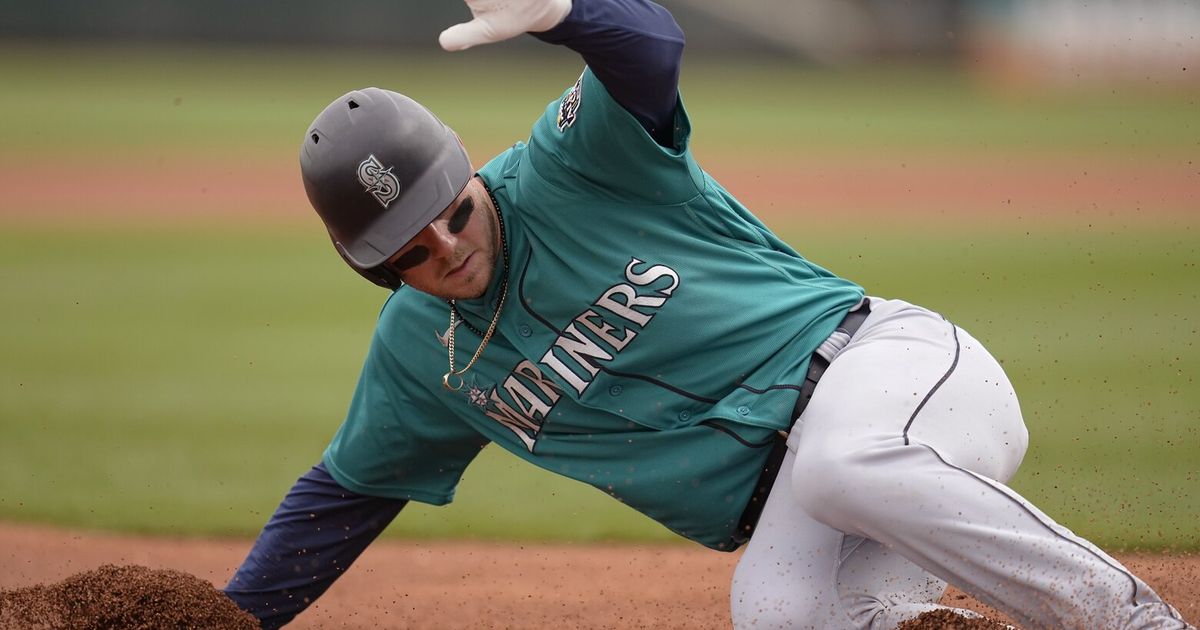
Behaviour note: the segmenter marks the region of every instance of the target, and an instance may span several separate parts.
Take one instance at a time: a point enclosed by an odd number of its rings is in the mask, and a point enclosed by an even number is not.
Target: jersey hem
[[[438,506],[449,504],[453,499],[453,493],[447,494],[434,494],[421,491],[408,490],[382,486],[359,483],[351,478],[338,467],[327,455],[322,460],[331,477],[340,485],[348,490],[362,495],[412,501]]]

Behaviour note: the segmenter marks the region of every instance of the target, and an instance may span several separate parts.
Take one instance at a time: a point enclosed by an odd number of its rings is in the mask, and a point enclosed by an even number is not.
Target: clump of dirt
[[[898,626],[896,630],[1009,630],[1012,626],[982,617],[976,618],[969,618],[949,610],[937,610],[924,613],[914,619],[903,622]]]
[[[156,570],[138,566],[103,565],[94,570],[76,574],[56,584],[38,585],[0,592],[0,630],[117,630],[180,630],[194,628],[221,630],[258,630],[260,626],[254,617],[237,607],[235,603],[206,581],[186,573],[173,570]]]

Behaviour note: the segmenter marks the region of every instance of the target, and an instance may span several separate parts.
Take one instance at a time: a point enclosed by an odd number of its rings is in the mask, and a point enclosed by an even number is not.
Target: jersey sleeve
[[[691,126],[682,98],[674,111],[672,126],[673,141],[671,147],[661,146],[632,114],[616,101],[590,68],[585,68],[578,80],[555,101],[550,103],[531,131],[528,153],[532,174],[540,181],[562,190],[583,192],[599,201],[609,200],[656,205],[678,205],[696,197],[704,187],[704,175],[691,154],[689,146]]]
[[[546,32],[531,34],[545,42],[564,46],[580,54],[615,100],[633,115],[659,144],[671,147],[673,114],[678,102],[677,90],[685,38],[683,33],[667,9],[647,0],[574,0],[571,10],[561,24]]]
[[[437,505],[449,503],[465,468],[489,441],[449,413],[427,391],[413,385],[413,380],[382,325],[376,331],[345,420],[324,453],[323,461],[331,476],[342,486],[359,494],[417,501]]]

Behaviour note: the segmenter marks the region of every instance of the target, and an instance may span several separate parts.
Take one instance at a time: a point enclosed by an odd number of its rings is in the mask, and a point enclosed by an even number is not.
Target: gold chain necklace
[[[491,190],[487,189],[493,205],[499,226],[504,266],[500,297],[493,317],[486,331],[483,335],[479,346],[466,366],[460,370],[455,370],[455,331],[459,318],[457,312],[455,300],[450,300],[450,325],[447,335],[447,342],[449,370],[443,377],[443,387],[449,391],[459,391],[463,387],[464,381],[462,377],[476,362],[489,342],[497,326],[507,295],[509,260],[507,243],[505,237],[505,229],[499,206]],[[451,378],[456,378],[457,382],[452,385]]]

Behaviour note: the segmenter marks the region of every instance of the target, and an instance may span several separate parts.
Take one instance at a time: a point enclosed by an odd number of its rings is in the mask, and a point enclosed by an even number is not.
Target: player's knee
[[[733,627],[739,630],[759,630],[809,628],[815,629],[837,627],[842,624],[836,622],[843,616],[836,597],[827,593],[801,592],[776,588],[780,584],[791,584],[788,580],[748,582],[735,577],[731,589],[731,616]]]

